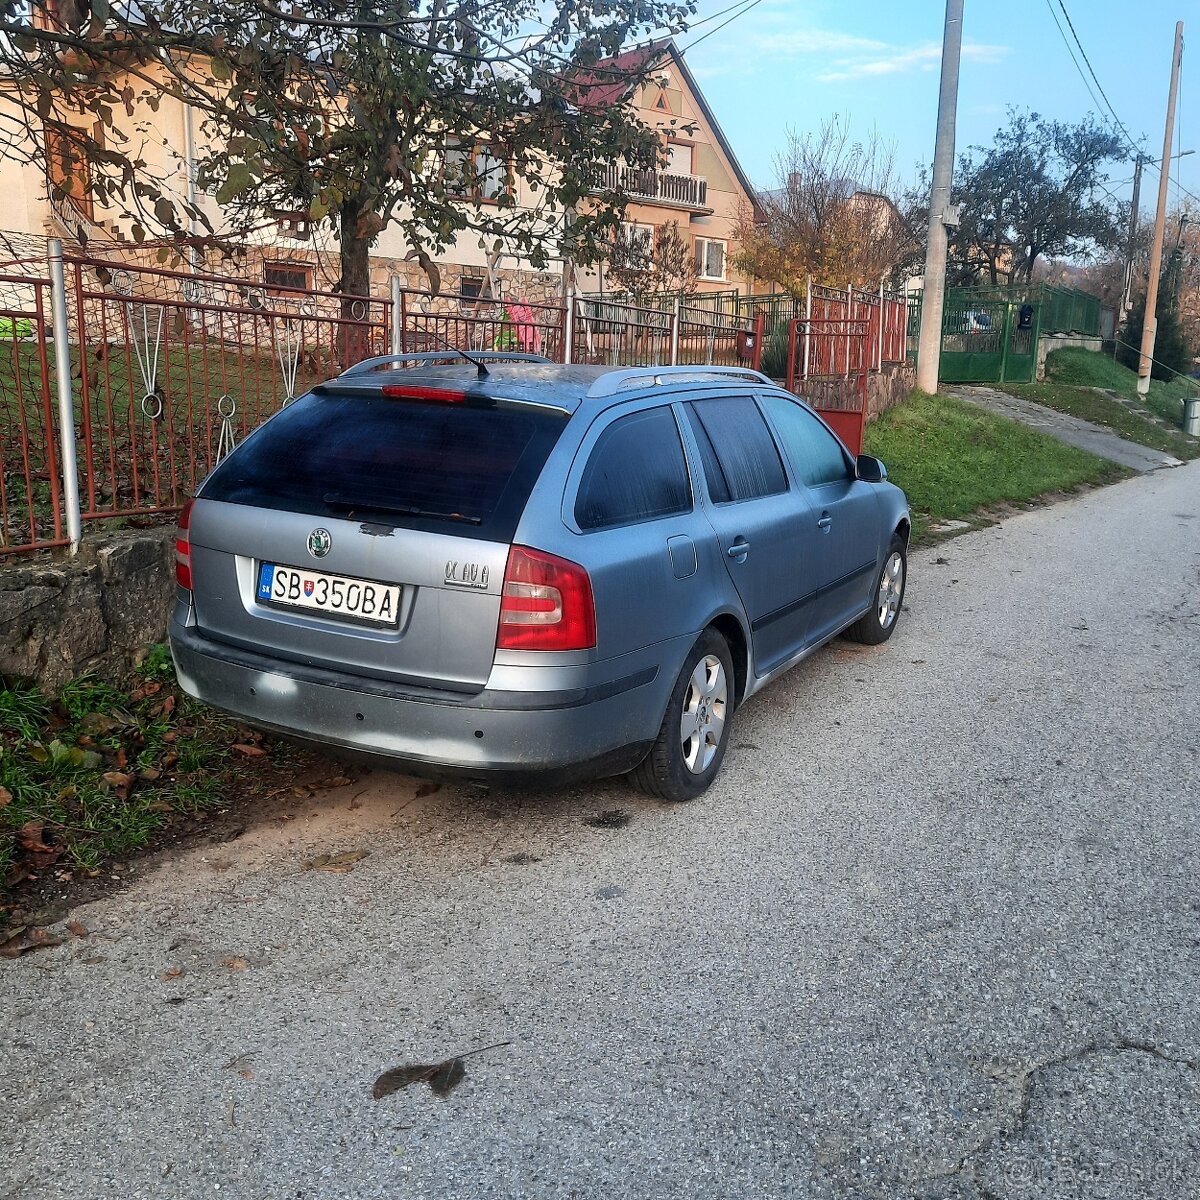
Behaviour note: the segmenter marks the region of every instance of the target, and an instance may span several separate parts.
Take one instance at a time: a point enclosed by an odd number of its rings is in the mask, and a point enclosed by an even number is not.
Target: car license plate
[[[260,566],[256,597],[259,603],[300,609],[330,616],[382,625],[397,626],[400,587],[263,562]]]

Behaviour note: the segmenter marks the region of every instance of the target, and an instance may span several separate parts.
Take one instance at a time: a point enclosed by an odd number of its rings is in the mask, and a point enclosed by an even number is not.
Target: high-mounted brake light
[[[588,649],[596,644],[595,606],[590,578],[584,567],[553,555],[520,546],[513,546],[510,550],[505,573],[496,648],[553,651]]]
[[[389,397],[437,403],[465,403],[467,393],[457,390],[407,385],[384,385],[381,390],[383,395]]]
[[[180,512],[175,543],[175,578],[178,586],[189,591],[193,590],[190,551],[190,519],[195,500],[189,500]]]

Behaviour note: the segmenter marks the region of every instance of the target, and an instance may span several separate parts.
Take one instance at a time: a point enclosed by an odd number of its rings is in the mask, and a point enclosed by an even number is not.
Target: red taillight
[[[189,534],[191,514],[195,501],[190,499],[181,510],[175,543],[175,578],[178,586],[190,592],[193,588],[190,553],[190,538]]]
[[[580,565],[543,552],[515,545],[510,550],[505,573],[496,648],[555,651],[587,649],[596,645],[595,607],[589,575]]]
[[[404,385],[386,385],[381,388],[383,396],[438,403],[465,403],[466,393],[462,391],[428,387]]]

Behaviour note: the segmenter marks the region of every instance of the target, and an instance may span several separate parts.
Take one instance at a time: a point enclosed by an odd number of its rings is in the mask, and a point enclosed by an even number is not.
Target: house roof
[[[648,68],[668,58],[677,69],[687,89],[694,98],[737,179],[746,192],[752,203],[756,203],[756,192],[684,59],[683,52],[671,37],[649,42],[598,62],[591,69],[576,74],[571,81],[574,92],[573,99],[576,103],[590,107],[606,107],[626,101],[636,81],[645,74]]]
[[[645,72],[648,66],[659,58],[670,39],[650,42],[630,49],[610,58],[599,60],[593,67],[571,74],[570,81],[573,101],[584,108],[605,108],[624,102],[637,81]]]

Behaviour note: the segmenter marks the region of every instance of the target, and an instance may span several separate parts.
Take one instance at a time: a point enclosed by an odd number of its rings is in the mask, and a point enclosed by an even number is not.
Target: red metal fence
[[[700,297],[650,307],[607,298],[575,297],[571,307],[439,297],[395,287],[385,299],[264,286],[250,281],[78,255],[67,259],[64,288],[55,292],[44,259],[21,260],[0,282],[0,554],[65,545],[82,519],[147,520],[178,508],[231,446],[313,384],[372,354],[448,349],[516,351],[541,354],[553,360],[619,366],[697,365],[761,367],[766,329],[788,317],[780,305],[712,305]],[[865,419],[866,373],[883,362],[903,360],[907,316],[902,299],[812,287],[807,298],[808,318],[788,322],[787,385],[834,422]],[[59,445],[71,446],[78,466],[80,509],[68,504]],[[53,348],[70,365],[71,385],[59,390]],[[68,310],[63,329],[51,329],[52,296]],[[60,407],[74,415],[62,443]]]
[[[65,545],[57,440],[59,431],[53,396],[47,341],[49,332],[49,279],[36,276],[0,274],[0,553],[36,547],[51,547]]]
[[[563,361],[565,338],[565,309],[560,306],[520,302],[448,301],[407,289],[398,289],[394,302],[399,312],[394,338],[399,353],[434,351],[451,348],[467,351],[510,351],[539,354],[558,362]]]
[[[230,446],[315,383],[387,347],[389,301],[278,288],[266,289],[241,281],[80,258],[69,260],[74,352],[78,366],[79,475],[83,519],[141,515],[179,508]]]

